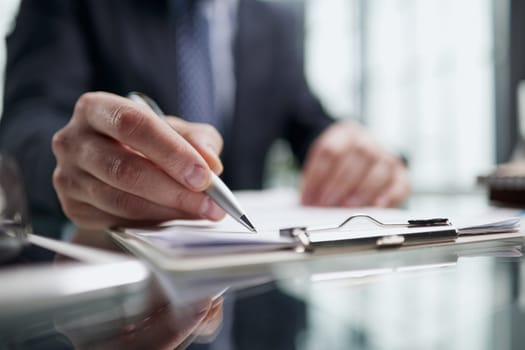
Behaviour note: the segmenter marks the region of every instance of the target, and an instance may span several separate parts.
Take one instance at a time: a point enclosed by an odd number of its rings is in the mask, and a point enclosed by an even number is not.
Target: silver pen
[[[246,228],[252,232],[257,232],[255,228],[247,216],[230,189],[226,185],[215,173],[211,172],[211,186],[205,191],[214,201],[218,205],[227,213]],[[147,106],[154,111],[157,115],[161,117],[165,115],[156,102],[148,96],[139,92],[129,92],[128,98],[136,102]]]

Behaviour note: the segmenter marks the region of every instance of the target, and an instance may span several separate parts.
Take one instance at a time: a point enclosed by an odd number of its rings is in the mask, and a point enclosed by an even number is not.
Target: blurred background
[[[305,41],[307,75],[310,84],[328,110],[337,118],[354,118],[366,124],[383,143],[409,159],[414,190],[420,192],[468,192],[474,190],[476,176],[487,172],[498,162],[508,161],[517,140],[515,88],[519,73],[518,60],[521,52],[512,45],[511,27],[522,26],[511,17],[518,16],[520,3],[509,0],[279,0],[304,6],[306,34]],[[297,181],[286,146],[279,143],[275,147],[271,157],[267,185],[276,186],[292,184]],[[19,0],[1,0],[0,5],[0,32],[4,35],[12,26]],[[0,50],[0,67],[4,65],[5,49],[3,41]]]
[[[338,118],[352,118],[366,124],[379,139],[392,150],[404,155],[409,161],[414,192],[422,193],[468,193],[476,190],[476,176],[490,172],[496,164],[510,160],[519,139],[516,91],[519,81],[525,77],[525,45],[521,41],[525,32],[525,3],[518,0],[272,0],[295,3],[305,16],[305,33],[306,72],[310,84],[332,115]],[[491,303],[480,309],[478,300],[496,300],[498,295],[512,292],[505,289],[510,284],[501,273],[501,282],[493,285],[488,266],[472,263],[462,265],[462,277],[468,278],[455,281],[456,275],[447,275],[459,295],[469,295],[470,288],[476,288],[476,298],[459,298],[453,302],[447,299],[450,295],[435,295],[438,284],[445,280],[433,274],[418,285],[407,284],[405,279],[388,278],[383,288],[355,289],[353,293],[340,296],[338,300],[348,300],[348,305],[332,304],[337,291],[311,294],[322,308],[336,307],[344,312],[357,328],[379,333],[376,349],[397,347],[395,329],[411,329],[414,335],[414,349],[426,347],[428,338],[438,337],[453,344],[449,348],[491,349],[490,336],[495,328],[503,333],[513,327],[510,319],[490,318]],[[268,186],[285,186],[297,183],[297,174],[285,143],[277,143],[269,160]],[[323,347],[337,349],[349,348],[343,343],[334,344],[336,331],[345,334],[347,328],[333,328],[333,323],[310,310],[310,322],[324,331],[325,337],[304,340],[314,349]],[[426,327],[443,320],[455,320],[451,325],[470,334],[480,334],[463,344],[434,333]],[[0,0],[0,36],[4,36],[12,27],[19,0]],[[357,348],[365,348],[366,334],[355,332],[349,340]],[[0,83],[3,79],[5,47],[3,40],[0,45]],[[427,322],[403,324],[413,319],[399,315],[418,314]],[[523,334],[522,330],[513,330],[517,334]]]

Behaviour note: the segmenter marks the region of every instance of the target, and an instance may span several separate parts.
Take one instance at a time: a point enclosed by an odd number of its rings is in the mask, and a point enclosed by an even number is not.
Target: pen
[[[247,216],[230,189],[224,183],[215,173],[211,172],[211,186],[205,191],[214,201],[218,205],[227,213],[246,228],[252,232],[257,232],[255,228]],[[154,111],[157,115],[162,117],[165,115],[156,102],[148,96],[139,92],[129,92],[128,98],[136,102],[147,106]]]

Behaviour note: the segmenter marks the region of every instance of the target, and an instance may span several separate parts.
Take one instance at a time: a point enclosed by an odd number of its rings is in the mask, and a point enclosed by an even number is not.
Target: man
[[[220,174],[232,189],[261,188],[263,167],[267,151],[277,138],[287,139],[304,169],[301,190],[302,202],[307,205],[350,206],[372,205],[395,206],[407,196],[408,184],[406,170],[399,158],[381,148],[362,127],[352,122],[333,122],[307,87],[303,71],[302,26],[293,12],[277,3],[252,0],[219,0],[187,3],[183,0],[150,1],[144,0],[46,0],[24,0],[14,30],[8,39],[4,114],[0,126],[0,142],[3,149],[13,153],[21,165],[34,219],[61,217],[63,211],[76,225],[88,228],[103,228],[179,218],[221,219],[225,214],[202,193],[210,183],[210,170]],[[279,292],[262,297],[236,306],[234,329],[245,328],[236,339],[239,348],[255,348],[293,349],[295,333],[304,326],[304,306]],[[169,126],[149,110],[123,97],[132,90],[149,94],[169,115],[182,117],[168,117]],[[43,233],[43,226],[37,225],[37,232]]]
[[[32,211],[55,217],[63,211],[77,225],[93,229],[179,218],[197,218],[220,219],[225,214],[201,192],[209,185],[209,169],[219,174],[224,169],[223,179],[233,189],[260,188],[262,181],[264,158],[273,141],[280,137],[288,140],[299,160],[304,161],[301,191],[303,203],[308,205],[351,206],[371,205],[397,206],[408,194],[408,182],[405,168],[399,158],[382,149],[363,128],[352,122],[333,122],[310,92],[304,78],[301,42],[301,26],[292,12],[275,3],[252,0],[203,1],[194,8],[184,8],[184,0],[151,2],[140,0],[99,2],[56,0],[43,2],[26,0],[22,2],[15,29],[8,39],[4,116],[0,128],[1,146],[15,155],[22,166]],[[133,89],[149,94],[170,114],[215,125],[221,132],[207,125],[170,117],[170,129],[150,111],[122,97]],[[200,40],[204,37],[196,19],[182,31],[189,11],[206,16],[208,26],[206,46],[211,48],[211,68],[206,67]],[[202,105],[210,105],[210,93],[195,90],[199,78],[205,88],[214,85],[212,108],[202,109]],[[187,108],[187,92],[200,100],[197,108]],[[193,62],[200,57],[200,67],[182,66],[184,62]],[[194,68],[189,84],[179,83]],[[207,77],[202,77],[206,69],[212,69]]]

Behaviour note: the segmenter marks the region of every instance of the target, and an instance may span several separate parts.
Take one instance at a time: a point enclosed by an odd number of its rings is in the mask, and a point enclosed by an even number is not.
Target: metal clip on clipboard
[[[331,247],[340,247],[387,248],[424,244],[434,244],[454,241],[458,236],[458,232],[446,218],[437,218],[417,220],[409,220],[405,223],[384,223],[368,215],[358,214],[350,217],[337,226],[321,228],[295,227],[280,230],[280,236],[294,238],[307,251],[312,251],[318,248]],[[351,228],[350,223],[354,223],[358,219],[364,219],[373,225],[373,229]]]

